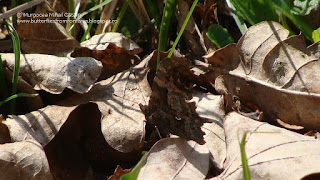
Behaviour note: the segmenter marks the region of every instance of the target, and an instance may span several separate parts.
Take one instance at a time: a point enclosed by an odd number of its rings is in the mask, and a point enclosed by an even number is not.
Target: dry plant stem
[[[105,6],[102,13],[100,17],[100,20],[105,20],[111,19],[113,13],[115,8],[118,1],[119,0],[113,0],[113,1]],[[96,30],[95,34],[97,35],[102,33],[105,32],[106,29],[109,25],[110,27],[111,22],[107,22],[107,20],[106,23],[102,23],[98,24],[97,30]]]
[[[0,19],[4,19],[16,14],[19,12],[23,11],[32,7],[41,3],[45,1],[46,0],[33,0],[35,1],[28,2],[10,10],[4,13],[0,14]]]
[[[150,22],[150,19],[147,13],[146,12],[145,7],[141,1],[141,0],[139,1],[135,0],[135,2],[131,1],[130,0],[129,5],[132,11],[133,12],[140,23],[140,26],[142,26],[147,23]]]

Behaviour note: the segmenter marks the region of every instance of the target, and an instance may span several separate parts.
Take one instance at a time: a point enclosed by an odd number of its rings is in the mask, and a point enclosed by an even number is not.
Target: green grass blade
[[[274,7],[274,8],[287,17],[294,23],[296,27],[301,30],[301,31],[308,39],[312,41],[312,34],[313,30],[311,26],[309,25],[299,16],[291,13],[291,11],[293,7],[288,0],[280,0],[282,1],[276,0],[271,0],[272,4]]]
[[[218,48],[221,48],[225,46],[234,42],[233,38],[231,36],[228,32],[227,29],[217,24],[212,24],[208,29],[207,33],[206,34],[209,39],[213,42],[215,43]]]
[[[148,152],[145,152],[143,156],[137,164],[131,171],[130,173],[122,175],[120,178],[120,180],[136,180],[145,160],[148,154]]]
[[[20,93],[12,95],[11,96],[2,101],[0,101],[0,106],[1,106],[5,103],[11,100],[15,99],[19,97],[35,97],[39,95],[37,94],[33,94],[23,93]]]
[[[80,42],[81,43],[86,40],[87,35],[89,34],[93,24],[93,21],[89,23],[88,27],[84,33],[84,34],[81,39]],[[90,19],[94,20],[96,15],[96,14],[94,11],[93,14],[92,14]]]
[[[243,174],[243,179],[245,180],[249,180],[251,179],[250,172],[248,165],[245,149],[245,144],[247,133],[246,131],[243,135],[242,139],[239,145],[240,145],[241,157],[242,162]]]
[[[230,0],[231,4],[233,5],[235,9],[232,13],[236,14],[242,18],[246,20],[252,25],[259,23],[259,22],[268,20],[271,21],[276,21],[278,20],[278,16],[275,11],[274,7],[271,4],[269,0]]]
[[[18,82],[20,65],[20,42],[19,37],[15,29],[11,26],[5,21],[4,21],[6,25],[8,31],[10,35],[13,42],[14,53],[15,55],[15,64],[13,72],[12,83],[12,88],[11,95],[12,95],[16,94],[17,90],[17,86]],[[13,114],[15,106],[15,102],[14,99],[11,103],[10,112]]]
[[[167,49],[169,38],[168,40],[170,25],[171,27],[171,22],[175,12],[177,3],[177,0],[167,0],[165,6],[164,10],[160,27],[160,32],[158,46],[157,66],[157,68],[158,68],[160,61],[160,52],[168,50]]]
[[[88,10],[81,13],[77,16],[76,21],[80,20],[81,18],[90,13],[98,9],[111,2],[113,0],[106,0],[101,3],[89,9]],[[73,28],[73,27],[74,26],[70,27]]]
[[[5,76],[3,67],[1,55],[0,56],[0,91],[1,95],[0,97],[4,99],[4,98],[8,97],[8,90],[7,85],[5,80]]]
[[[244,21],[241,17],[234,13],[232,12],[236,11],[233,9],[235,9],[231,2],[229,1],[231,0],[226,0],[227,4],[228,5],[230,10],[231,10],[231,15],[232,13],[233,18],[235,21],[242,35],[244,35],[248,28],[247,27],[247,26]]]
[[[118,18],[117,16],[117,21],[112,29],[112,32],[116,32],[118,28],[118,26],[119,26],[122,19],[128,7],[129,3],[130,0],[125,0],[125,1],[121,9]]]
[[[172,58],[171,57],[181,37],[188,22],[194,10],[196,5],[197,5],[198,0],[195,0],[192,5],[183,24],[175,41],[168,55],[168,58]]]
[[[147,7],[149,10],[152,17],[154,18],[156,26],[159,28],[160,28],[160,19],[159,12],[157,4],[157,2],[153,0],[145,0],[144,2],[146,3]]]

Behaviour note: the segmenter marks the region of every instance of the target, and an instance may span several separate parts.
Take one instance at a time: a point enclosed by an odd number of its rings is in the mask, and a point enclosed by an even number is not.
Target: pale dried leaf
[[[8,127],[12,141],[16,142],[33,139],[39,142],[43,147],[47,145],[55,136],[57,134],[64,123],[68,118],[70,114],[76,107],[76,106],[69,107],[65,107],[61,106],[52,105],[24,115],[18,115],[20,116],[13,115],[6,119],[3,123]]]
[[[86,47],[92,50],[105,50],[109,44],[110,43],[112,43],[119,47],[123,48],[126,50],[131,51],[134,53],[132,54],[137,54],[141,52],[142,50],[135,42],[130,39],[126,38],[125,36],[120,33],[109,32],[109,33],[102,34],[93,36],[92,38],[82,43],[81,44],[82,47]]]
[[[281,41],[287,38],[289,32],[278,23],[267,21],[269,22],[264,21],[264,22],[259,23],[252,27],[248,29],[244,36],[238,41],[237,45],[237,49],[239,50],[242,62],[244,66],[246,73],[247,74],[259,72],[261,68],[262,61],[271,49]]]
[[[44,151],[41,146],[38,142],[31,140],[26,141],[11,143],[0,145],[0,169],[1,179],[13,179],[26,180],[30,179],[37,180],[42,180],[44,179],[49,180],[53,179],[52,175],[51,175],[48,162]]]
[[[72,58],[52,56],[53,55],[30,54],[21,55],[20,75],[38,90],[42,89],[49,92],[54,94],[58,94],[62,92],[66,87],[76,92],[80,93],[84,93],[89,91],[97,79],[101,71],[102,67],[101,63],[92,58],[88,57]],[[10,70],[14,68],[15,60],[14,54],[11,53],[7,54],[1,54],[6,67],[7,66]]]
[[[102,114],[101,126],[103,135],[110,146],[121,152],[130,152],[136,149],[140,149],[143,143],[145,132],[145,115],[141,112],[139,104],[145,105],[148,103],[151,92],[151,89],[147,80],[147,74],[146,61],[142,61],[140,64],[123,72],[109,78],[109,79],[96,83],[92,89],[86,94],[72,96],[62,104],[84,104],[89,102],[93,102],[97,104]]]
[[[207,121],[212,123],[205,123],[202,128],[205,133],[204,139],[207,143],[203,146],[207,146],[211,155],[210,157],[216,166],[221,169],[223,168],[223,163],[226,157],[225,133],[223,127],[223,119],[225,114],[224,109],[223,101],[223,97],[219,95],[215,95],[207,93],[203,93],[196,91],[193,95],[193,99],[190,101],[196,102],[196,111],[201,117],[209,120]]]
[[[248,131],[253,133],[248,134],[245,147],[250,172],[252,179],[280,179],[284,180],[299,179],[307,175],[318,172],[320,171],[320,167],[316,165],[320,160],[320,141],[311,137],[305,136],[280,128],[264,123],[258,122],[234,112],[232,112],[226,116],[224,124],[226,134],[227,152],[227,160],[225,164],[225,171],[221,174],[213,179],[243,179],[239,142],[243,134]]]
[[[320,114],[317,108],[320,103],[319,99],[320,85],[320,76],[318,72],[320,67],[320,62],[306,47],[304,40],[302,36],[295,36],[285,39],[288,32],[277,23],[271,22],[262,22],[255,26],[250,27],[247,33],[241,39],[237,44],[238,52],[234,54],[240,54],[241,60],[237,68],[227,73],[222,71],[225,75],[216,79],[215,86],[216,90],[226,96],[227,104],[227,111],[231,111],[233,101],[238,98],[241,102],[253,104],[261,108],[266,117],[270,117],[274,120],[279,119],[287,124],[303,126],[307,128],[315,129],[320,129],[319,120]],[[229,64],[221,67],[228,71],[230,70]]]
[[[209,169],[209,152],[206,146],[200,145],[193,141],[187,141],[183,139],[179,138],[167,138],[159,141],[151,148],[143,166],[140,171],[138,178],[138,180],[146,180],[155,179],[159,180],[178,179],[193,179],[195,180],[200,179],[204,179]]]
[[[227,104],[228,112],[232,109],[232,97],[238,97],[242,100],[246,102],[250,102],[259,106],[263,110],[264,114],[275,120],[280,119],[288,124],[295,125],[303,126],[310,129],[320,129],[319,119],[320,115],[319,106],[320,108],[320,94],[300,92],[289,90],[284,89],[266,85],[262,82],[250,80],[244,81],[242,78],[228,75],[224,75],[216,78],[216,85],[217,91],[221,92],[226,93],[227,101],[231,103]]]

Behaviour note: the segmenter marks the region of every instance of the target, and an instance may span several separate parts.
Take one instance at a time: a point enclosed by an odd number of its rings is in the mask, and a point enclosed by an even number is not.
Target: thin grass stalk
[[[11,100],[13,100],[19,97],[35,97],[39,95],[37,94],[33,94],[23,93],[19,93],[17,94],[11,95],[11,96],[2,101],[0,101],[0,107],[5,103]]]
[[[90,32],[91,29],[93,24],[93,21],[95,18],[96,14],[94,11],[90,18],[91,20],[92,18],[92,20],[89,24],[88,27],[84,33],[84,34],[81,39],[80,42],[80,43],[86,40],[86,38]]]
[[[11,95],[12,95],[16,94],[17,90],[17,86],[18,82],[20,65],[20,42],[19,37],[15,29],[5,21],[6,26],[9,33],[13,42],[13,45],[15,57],[15,64],[13,72],[12,83],[12,88]],[[15,106],[15,100],[12,100],[11,102],[10,111],[13,115],[14,112]]]
[[[128,7],[129,3],[130,0],[125,0],[124,4],[123,5],[117,18],[117,20],[114,26],[115,27],[113,27],[111,32],[116,32],[118,28],[125,13]]]
[[[248,165],[247,158],[245,150],[245,144],[247,133],[246,131],[243,135],[240,145],[241,157],[242,164],[243,174],[243,179],[245,180],[249,180],[251,179],[250,172]]]
[[[111,2],[113,0],[106,0],[101,3],[91,8],[86,11],[79,14],[75,20],[76,21],[80,20],[81,18],[90,13],[98,9]],[[70,30],[74,28],[74,26],[73,24],[70,28]]]

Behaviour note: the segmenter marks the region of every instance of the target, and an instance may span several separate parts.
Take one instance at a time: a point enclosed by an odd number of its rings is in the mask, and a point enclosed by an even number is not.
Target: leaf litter
[[[41,151],[39,160],[44,163],[41,167],[35,164],[34,167],[44,169],[37,176],[59,179],[75,177],[92,179],[94,172],[100,172],[114,167],[120,163],[123,168],[133,167],[148,143],[151,131],[157,130],[163,139],[157,141],[150,150],[139,175],[138,179],[191,179],[242,179],[242,171],[238,138],[245,131],[254,132],[247,137],[246,149],[250,170],[253,178],[286,179],[298,179],[319,171],[315,164],[319,163],[318,150],[318,140],[270,125],[265,122],[258,122],[232,111],[242,111],[246,106],[258,108],[264,115],[263,121],[272,122],[282,121],[288,124],[301,126],[306,129],[319,130],[319,99],[318,74],[319,46],[315,44],[307,48],[301,35],[288,37],[288,32],[279,24],[272,22],[263,22],[250,28],[237,44],[232,44],[203,56],[207,63],[189,59],[175,52],[173,58],[167,58],[162,54],[159,70],[155,73],[156,51],[141,61],[137,54],[142,51],[134,42],[117,33],[108,33],[94,37],[74,50],[72,54],[73,58],[62,58],[55,56],[32,54],[23,55],[22,62],[21,76],[37,90],[42,89],[53,94],[60,94],[68,88],[75,92],[70,97],[66,98],[54,105],[50,105],[24,115],[12,115],[1,123],[1,137],[10,137],[11,143],[6,143],[1,147],[10,146],[17,148],[22,144],[32,144]],[[6,68],[12,69],[12,55],[3,55]],[[41,61],[56,61],[47,67]],[[15,172],[14,166],[5,168],[8,172]],[[234,109],[237,102],[240,108]],[[49,75],[58,73],[58,77]],[[20,177],[17,173],[13,177]],[[57,64],[55,69],[52,64]],[[12,156],[8,154],[5,158]]]

